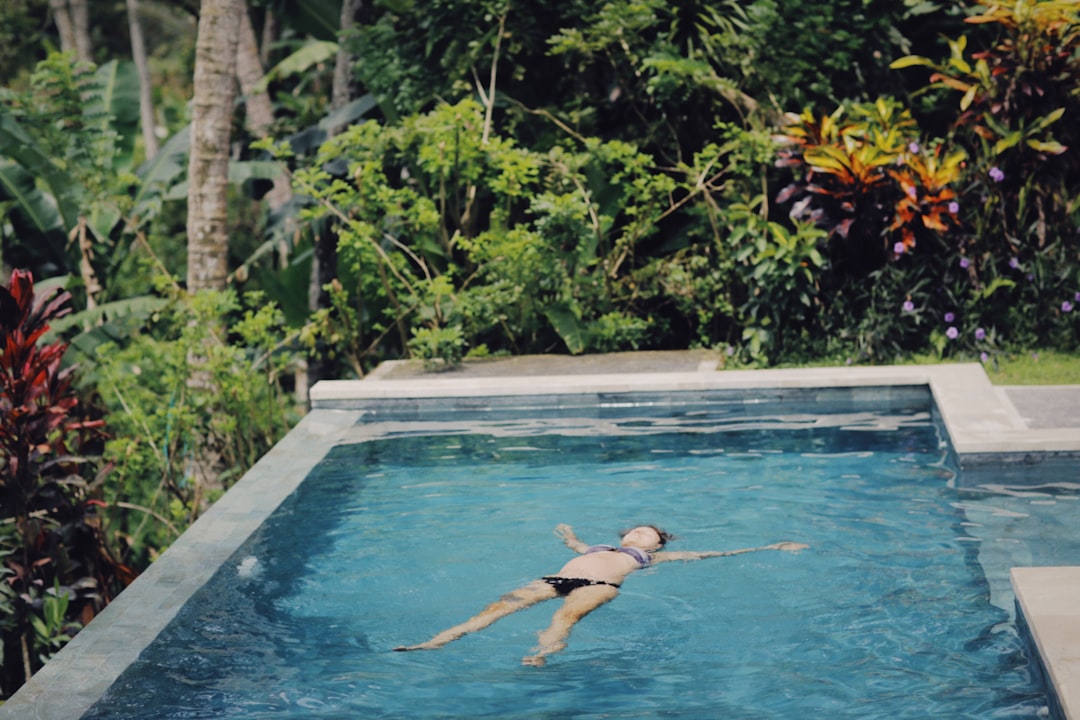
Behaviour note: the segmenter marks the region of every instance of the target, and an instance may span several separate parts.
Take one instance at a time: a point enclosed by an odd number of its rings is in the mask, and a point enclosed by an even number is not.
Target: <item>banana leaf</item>
[[[304,45],[271,68],[253,89],[253,93],[261,93],[266,91],[270,83],[276,80],[305,72],[314,66],[331,61],[337,55],[338,47],[337,42],[323,41],[316,41]]]
[[[186,171],[187,159],[190,146],[190,124],[171,136],[155,156],[142,163],[135,171],[141,181],[140,187],[133,197],[135,215],[143,215],[141,211],[147,204],[160,197],[169,195],[171,189],[179,177],[183,176]]]
[[[574,355],[579,355],[586,349],[588,342],[588,330],[571,308],[564,304],[558,304],[545,309],[544,314],[556,332],[565,343],[570,353]]]
[[[88,112],[101,112],[109,117],[111,126],[120,137],[113,160],[113,168],[130,168],[140,124],[139,91],[139,79],[133,62],[120,62],[113,60],[99,67],[95,75],[96,84],[100,89],[100,93],[88,107]]]
[[[0,201],[6,201],[11,213],[17,214],[32,232],[42,234],[56,232],[65,235],[62,219],[55,205],[46,194],[42,193],[37,187],[33,176],[16,163],[8,161],[0,161]]]
[[[71,175],[57,167],[11,115],[0,110],[0,157],[7,157],[19,164],[27,173],[45,183],[55,198],[56,209],[62,219],[64,229],[75,228],[79,213],[80,186]]]

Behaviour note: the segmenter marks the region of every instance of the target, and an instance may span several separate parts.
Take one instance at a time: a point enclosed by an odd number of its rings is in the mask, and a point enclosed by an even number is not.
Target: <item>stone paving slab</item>
[[[1075,428],[1080,435],[1080,385],[1058,385],[1056,386],[1007,386],[1003,388],[1010,400],[1029,429]]]
[[[1028,567],[1012,569],[1011,574],[1017,601],[1043,663],[1045,671],[1056,690],[1060,714],[1065,718],[1080,717],[1080,624],[1077,620],[1077,607],[1080,602],[1076,591],[1080,584],[1080,567]]]
[[[368,376],[367,380],[401,380],[422,377],[450,380],[493,377],[520,377],[617,374],[696,372],[710,372],[723,367],[723,354],[708,350],[690,350],[686,351],[654,351],[613,353],[573,356],[561,355],[532,355],[469,360],[450,368],[443,369],[428,367],[421,361],[385,361]]]

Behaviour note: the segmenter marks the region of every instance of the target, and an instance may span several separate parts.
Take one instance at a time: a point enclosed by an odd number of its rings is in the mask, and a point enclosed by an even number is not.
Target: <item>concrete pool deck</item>
[[[436,372],[412,362],[387,362],[362,381],[321,382],[311,391],[312,411],[125,592],[113,602],[0,710],[0,718],[71,720],[81,717],[187,601],[296,487],[326,452],[354,427],[362,414],[359,404],[376,400],[442,400],[449,406],[475,407],[483,398],[548,395],[600,396],[620,392],[669,392],[702,390],[850,388],[860,389],[916,385],[929,387],[965,474],[1005,463],[1023,472],[1053,472],[1080,467],[1080,385],[1051,388],[994,387],[978,364],[766,370],[722,370],[721,355],[703,351],[662,353],[634,353],[580,357],[542,356],[469,362],[455,370]],[[1080,568],[1019,568],[1013,572],[1014,592],[1066,719],[1080,720]],[[1075,475],[1058,481],[1080,482]]]

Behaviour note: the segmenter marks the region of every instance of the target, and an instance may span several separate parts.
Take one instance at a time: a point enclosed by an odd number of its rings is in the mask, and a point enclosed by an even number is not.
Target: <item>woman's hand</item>
[[[554,534],[563,540],[564,543],[571,549],[580,553],[587,547],[583,542],[578,539],[570,526],[566,524],[558,524],[554,530]]]

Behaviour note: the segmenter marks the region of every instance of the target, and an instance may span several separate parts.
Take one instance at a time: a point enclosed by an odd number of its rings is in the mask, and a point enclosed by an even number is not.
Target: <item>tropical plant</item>
[[[888,173],[898,185],[901,192],[900,199],[893,207],[893,221],[887,228],[889,232],[899,231],[899,246],[894,246],[894,252],[901,254],[913,251],[920,240],[938,241],[957,228],[959,208],[955,187],[961,178],[962,165],[967,157],[963,151],[947,153],[941,143],[929,150],[913,142],[900,161],[903,165],[888,169]]]
[[[1074,201],[1066,185],[1080,167],[1080,153],[1075,152],[1080,136],[1075,122],[1061,122],[1063,117],[1075,118],[1080,111],[1080,96],[1075,92],[1080,79],[1080,12],[1075,3],[1052,0],[1023,0],[1006,6],[986,0],[976,0],[984,11],[966,18],[967,23],[999,32],[988,48],[968,54],[968,35],[948,40],[950,58],[940,63],[921,56],[906,56],[893,63],[893,68],[926,67],[932,69],[929,88],[944,88],[961,93],[955,133],[957,142],[968,144],[970,154],[980,160],[974,168],[977,178],[990,178],[992,183],[982,185],[991,202],[984,203],[980,233],[990,235],[990,242],[998,244],[995,254],[1019,253],[1033,240],[1036,247],[1044,247],[1048,241],[1048,227],[1066,222]]]
[[[127,176],[118,176],[117,169],[130,162],[137,108],[124,100],[127,92],[136,90],[131,64],[112,62],[99,69],[73,62],[69,56],[54,54],[40,64],[32,77],[31,89],[25,93],[4,92],[0,97],[0,159],[0,197],[12,203],[10,236],[4,238],[4,254],[8,261],[49,275],[62,274],[83,275],[87,293],[92,297],[101,291],[98,277],[104,274],[102,263],[120,212],[115,192],[121,182],[131,182]],[[77,237],[78,243],[68,243],[68,237]],[[123,108],[136,111],[134,119]]]
[[[893,101],[881,99],[870,105],[856,105],[846,119],[847,109],[842,106],[828,116],[815,116],[809,109],[798,115],[788,113],[786,124],[776,139],[785,146],[779,153],[778,166],[796,170],[795,181],[784,188],[777,197],[777,203],[794,202],[790,214],[793,220],[813,223],[826,231],[830,240],[830,258],[833,271],[842,277],[861,277],[881,267],[893,255],[894,247],[888,235],[895,205],[906,197],[887,170],[902,160],[908,145],[917,139],[917,130],[909,112],[899,109]]]
[[[364,346],[377,357],[384,343],[396,337],[396,346],[427,357],[452,359],[467,349],[482,352],[546,350],[561,346],[575,353],[601,348],[648,346],[656,329],[639,319],[649,299],[639,296],[634,277],[658,257],[690,244],[684,232],[692,208],[706,208],[722,187],[724,150],[712,144],[695,155],[692,163],[662,168],[631,144],[574,137],[546,152],[528,151],[493,131],[486,108],[468,100],[405,119],[398,127],[370,123],[354,126],[325,144],[310,166],[296,171],[296,186],[315,202],[305,215],[310,219],[333,217],[340,223],[339,246],[344,286],[367,320],[358,327],[367,339],[349,345]],[[676,229],[664,239],[663,227]]]
[[[102,527],[127,565],[143,567],[165,548],[226,489],[297,422],[299,410],[285,388],[296,360],[298,332],[287,333],[280,310],[257,294],[240,299],[233,290],[204,292],[188,297],[164,279],[159,284],[168,301],[139,334],[121,343],[103,344],[96,349],[94,382],[111,436],[102,453],[114,468],[101,487]]]
[[[960,93],[950,144],[967,146],[968,160],[959,167],[964,195],[955,199],[963,220],[958,246],[969,288],[967,295],[978,301],[967,317],[978,317],[984,334],[996,325],[996,338],[1042,345],[1072,337],[1055,318],[1066,320],[1076,285],[1076,228],[1080,215],[1075,178],[1080,167],[1079,136],[1076,123],[1065,120],[1080,113],[1080,17],[1076,3],[1051,0],[1023,0],[1005,5],[979,0],[981,11],[965,19],[975,29],[948,42],[949,58],[940,62],[921,56],[907,56],[892,63],[894,68],[930,68],[928,89]],[[983,49],[970,50],[969,38],[989,35]]]
[[[739,308],[739,319],[744,329],[741,338],[751,361],[764,363],[803,353],[812,354],[819,325],[816,317],[820,312],[819,288],[821,275],[826,266],[819,246],[827,233],[808,222],[797,222],[793,232],[778,222],[767,221],[754,205],[732,205],[726,216],[732,226],[728,241],[738,248],[735,254],[737,273],[745,290],[745,299]]]
[[[85,417],[72,387],[72,368],[61,367],[66,343],[44,339],[51,320],[66,313],[70,296],[61,290],[36,298],[30,273],[16,269],[8,287],[0,287],[0,449],[0,551],[4,564],[4,591],[0,606],[7,614],[2,623],[3,649],[2,689],[10,691],[26,680],[61,643],[74,618],[90,619],[131,574],[112,559],[99,527],[94,492],[101,479],[92,452],[100,443],[101,420]]]

